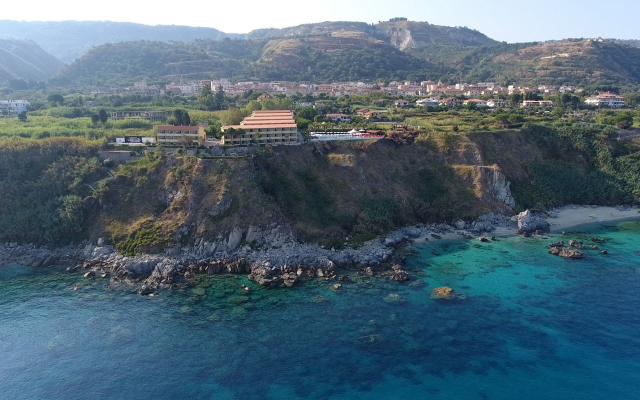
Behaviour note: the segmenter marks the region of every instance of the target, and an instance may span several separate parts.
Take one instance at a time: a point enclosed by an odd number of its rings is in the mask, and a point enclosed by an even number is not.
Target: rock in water
[[[559,256],[563,258],[574,259],[581,259],[585,257],[583,253],[581,251],[573,249],[568,248],[564,248],[559,252]]]
[[[583,242],[581,241],[576,240],[572,240],[570,241],[569,242],[569,246],[574,247],[579,249],[583,248]]]
[[[517,216],[518,232],[520,234],[530,234],[537,231],[548,232],[550,231],[550,224],[545,220],[542,217],[532,214],[528,209]]]
[[[457,292],[450,288],[445,286],[446,287],[439,287],[434,289],[431,293],[431,299],[440,300],[440,299],[449,300],[463,300],[467,297],[464,293]]]
[[[409,280],[410,280],[410,276],[408,272],[404,271],[400,265],[395,265],[392,267],[393,271],[390,276],[390,279],[395,281],[398,282],[405,282]]]

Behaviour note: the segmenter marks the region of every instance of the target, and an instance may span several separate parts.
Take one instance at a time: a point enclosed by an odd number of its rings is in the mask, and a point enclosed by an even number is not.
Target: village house
[[[483,100],[479,99],[468,99],[463,102],[463,105],[467,105],[471,103],[476,104],[474,105],[478,108],[487,107],[487,102]]]
[[[405,108],[409,107],[409,102],[405,100],[398,100],[394,102],[396,108]]]
[[[585,104],[592,105],[601,107],[603,106],[611,108],[621,108],[625,106],[625,101],[623,97],[614,94],[609,92],[606,92],[593,97],[586,98]]]
[[[460,104],[460,100],[454,97],[450,97],[440,100],[440,104],[445,105],[449,108],[453,108],[457,105]]]
[[[330,119],[335,123],[347,123],[351,121],[349,115],[336,113],[334,114],[326,114],[326,117]]]
[[[554,105],[552,101],[547,101],[541,100],[543,101],[524,100],[522,104],[521,108],[553,108]]]
[[[503,107],[507,104],[506,103],[504,99],[491,99],[487,101],[487,106],[490,108],[496,108]]]
[[[421,107],[428,107],[426,106],[434,107],[438,107],[440,104],[440,100],[437,98],[431,98],[427,99],[423,99],[416,101],[416,104]]]
[[[164,111],[115,111],[110,113],[110,119],[115,120],[135,119],[139,119],[146,120],[152,122],[161,122],[166,121],[168,116],[168,112]]]
[[[173,126],[167,125],[165,126],[158,126],[157,131],[157,142],[164,145],[179,145],[196,146],[205,142],[206,140],[206,134],[203,127],[199,126]]]

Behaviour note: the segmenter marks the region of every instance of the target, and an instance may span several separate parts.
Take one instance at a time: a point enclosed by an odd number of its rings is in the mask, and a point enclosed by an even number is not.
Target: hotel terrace
[[[225,133],[220,144],[224,145],[237,145],[253,143],[262,145],[265,144],[299,144],[297,126],[293,117],[293,112],[285,110],[262,110],[260,111],[254,111],[251,116],[244,119],[239,125],[223,126],[221,130]]]

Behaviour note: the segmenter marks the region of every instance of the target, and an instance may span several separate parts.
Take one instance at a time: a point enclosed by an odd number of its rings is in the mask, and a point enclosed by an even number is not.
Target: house
[[[487,106],[491,108],[505,107],[506,103],[504,99],[491,99],[487,101]]]
[[[368,108],[363,108],[356,110],[357,115],[361,116],[365,116],[366,113],[370,111]]]
[[[554,105],[552,101],[542,101],[524,100],[522,106],[520,107],[525,108],[553,108]]]
[[[416,104],[421,107],[428,107],[426,106],[433,107],[438,107],[440,104],[440,100],[437,98],[431,98],[427,99],[423,99],[416,101]]]
[[[336,113],[337,114],[326,114],[326,117],[330,119],[335,123],[339,123],[341,122],[346,123],[350,122],[350,117],[349,115]]]
[[[94,100],[89,100],[85,101],[85,107],[89,108],[93,108],[98,107],[98,102]]]
[[[168,116],[168,112],[164,111],[116,111],[110,113],[110,119],[114,120],[137,119],[141,119],[146,120],[152,122],[161,122],[166,121]]]
[[[157,127],[157,142],[164,145],[184,145],[195,146],[206,141],[206,134],[203,127],[199,126],[169,126],[171,125],[163,126],[162,125]]]
[[[262,102],[264,100],[271,99],[275,98],[270,94],[268,93],[264,93],[257,97],[257,101],[260,102]]]
[[[485,107],[487,107],[487,102],[483,100],[479,99],[468,99],[470,100],[465,100],[463,103],[463,105],[468,105],[472,103],[478,108]]]
[[[374,120],[380,118],[380,112],[376,111],[368,111],[363,114],[363,117],[368,120]]]
[[[610,92],[606,92],[598,95],[599,96],[591,97],[586,99],[585,103],[589,105],[593,105],[601,107],[604,106],[612,108],[621,108],[625,106],[625,99]]]
[[[460,100],[454,97],[450,97],[440,100],[440,104],[442,105],[446,105],[449,108],[453,108],[457,105],[460,104]]]
[[[253,143],[261,145],[269,144],[278,145],[276,144],[290,145],[299,144],[297,126],[294,120],[293,111],[281,110],[259,110],[253,112],[251,116],[245,118],[239,125],[229,126],[224,126],[221,128],[224,134],[220,144],[225,145],[240,145]]]
[[[406,108],[408,107],[410,103],[408,101],[404,100],[398,100],[394,102],[396,103],[395,104],[396,108]]]

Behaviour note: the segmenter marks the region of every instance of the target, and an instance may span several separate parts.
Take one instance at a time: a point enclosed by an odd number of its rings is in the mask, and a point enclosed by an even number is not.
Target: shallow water
[[[403,286],[389,280],[355,276],[336,293],[330,289],[335,282],[306,281],[294,290],[255,290],[248,296],[239,287],[247,278],[240,276],[203,277],[195,287],[145,298],[131,293],[128,287],[105,287],[106,281],[87,281],[77,274],[17,266],[0,268],[0,397],[15,399],[119,398],[312,399],[568,399],[637,398],[640,387],[640,254],[640,222],[630,222],[617,225],[582,227],[579,232],[539,239],[509,238],[490,243],[471,241],[430,243],[417,247],[407,266],[415,280]],[[593,235],[610,238],[601,248],[610,252],[605,256],[589,249],[585,260],[564,260],[547,254],[544,246],[551,241],[577,239],[587,240]],[[467,300],[457,303],[435,302],[429,298],[431,289],[445,284],[468,295]],[[399,301],[386,297],[393,292],[401,296]],[[418,279],[425,283],[424,287],[415,286]],[[442,255],[430,254],[435,247]]]

